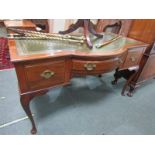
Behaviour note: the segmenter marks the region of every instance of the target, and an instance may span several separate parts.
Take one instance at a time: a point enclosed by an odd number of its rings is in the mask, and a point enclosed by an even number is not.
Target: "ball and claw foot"
[[[36,128],[32,128],[31,130],[31,134],[36,134],[37,133],[37,129]]]

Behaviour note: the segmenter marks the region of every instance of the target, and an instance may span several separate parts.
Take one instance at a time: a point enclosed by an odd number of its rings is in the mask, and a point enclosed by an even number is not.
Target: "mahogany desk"
[[[109,72],[116,69],[125,70],[129,68],[138,66],[141,58],[147,46],[147,44],[128,38],[122,37],[112,43],[101,48],[96,48],[96,45],[104,40],[112,38],[116,35],[112,34],[105,34],[101,39],[92,38],[94,47],[90,50],[84,43],[83,45],[76,43],[73,44],[66,42],[50,40],[9,40],[9,44],[10,52],[11,59],[15,67],[18,80],[19,84],[20,98],[22,106],[29,118],[32,124],[32,128],[31,133],[34,134],[37,132],[34,120],[33,119],[29,105],[32,98],[38,95],[42,95],[46,93],[50,87],[54,87],[60,85],[65,85],[69,83],[72,77],[77,76],[95,75],[99,75],[103,73]]]

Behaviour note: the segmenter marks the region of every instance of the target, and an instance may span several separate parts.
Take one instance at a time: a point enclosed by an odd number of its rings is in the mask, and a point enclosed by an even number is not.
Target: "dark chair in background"
[[[131,23],[132,25],[132,20],[130,19],[99,19],[96,25],[96,31],[99,32],[104,32],[106,31],[122,35],[123,36],[127,36],[130,29]]]
[[[48,19],[31,19],[31,20],[37,27],[41,29],[42,32],[46,32],[47,34],[49,32],[49,28]]]

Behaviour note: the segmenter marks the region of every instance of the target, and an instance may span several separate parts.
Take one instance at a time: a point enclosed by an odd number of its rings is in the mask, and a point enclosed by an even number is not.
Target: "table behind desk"
[[[29,20],[4,20],[4,24],[7,30],[8,34],[13,33],[15,33],[11,31],[7,28],[14,28],[27,30],[31,30],[36,31],[36,25]]]

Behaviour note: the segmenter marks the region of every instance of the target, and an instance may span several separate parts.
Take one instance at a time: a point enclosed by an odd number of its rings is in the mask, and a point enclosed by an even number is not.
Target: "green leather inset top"
[[[18,54],[21,55],[26,55],[39,54],[56,52],[65,51],[72,51],[91,52],[103,52],[114,51],[120,49],[126,45],[132,45],[141,44],[142,42],[132,39],[124,37],[121,37],[113,42],[100,48],[97,48],[96,45],[97,45],[113,38],[116,37],[116,34],[105,34],[102,36],[104,37],[99,39],[95,37],[91,38],[91,40],[93,44],[93,48],[91,49],[88,48],[86,44],[74,43],[69,42],[65,41],[51,40],[26,40],[28,39],[22,40],[16,40],[16,45]]]

